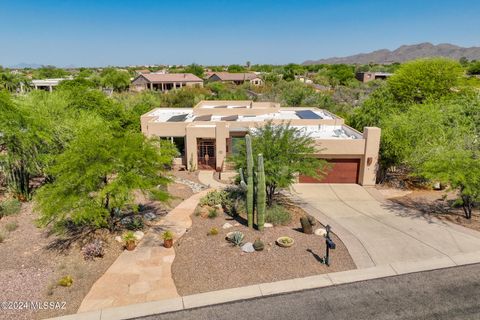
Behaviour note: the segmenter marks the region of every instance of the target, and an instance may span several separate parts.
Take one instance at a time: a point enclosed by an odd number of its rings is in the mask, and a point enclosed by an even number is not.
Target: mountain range
[[[459,59],[464,57],[470,60],[480,60],[480,47],[462,47],[446,43],[435,45],[427,42],[413,45],[403,45],[393,51],[386,49],[377,50],[369,53],[364,53],[343,57],[334,57],[316,60],[308,60],[303,63],[304,65],[315,64],[338,64],[342,63],[347,64],[367,64],[371,63],[382,64],[387,64],[397,62],[403,62],[414,59],[430,57],[446,57],[454,59]]]

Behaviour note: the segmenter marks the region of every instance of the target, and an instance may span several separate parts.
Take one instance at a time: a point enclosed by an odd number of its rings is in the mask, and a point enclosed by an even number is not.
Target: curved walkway
[[[198,178],[201,183],[207,186],[212,188],[221,189],[229,185],[225,184],[218,181],[213,178],[214,171],[208,170],[199,170],[199,173]]]
[[[359,268],[390,264],[394,267],[396,263],[407,261],[420,261],[428,259],[438,259],[443,260],[447,263],[452,263],[452,257],[461,254],[478,252],[480,248],[480,233],[460,226],[444,222],[437,219],[425,219],[414,211],[385,200],[373,190],[356,185],[340,184],[296,184],[294,188],[296,196],[301,199],[300,203],[311,214],[323,222],[332,224],[333,229],[345,243],[355,262]]]
[[[163,242],[159,239],[162,232],[167,229],[172,230],[175,234],[175,239],[180,238],[191,225],[190,216],[194,211],[199,201],[209,190],[205,190],[185,200],[172,210],[153,227],[153,232],[149,232],[134,251],[124,251],[97,282],[93,285],[77,312],[84,312],[97,310],[105,308],[179,297],[171,273],[171,266],[175,257],[175,252],[173,248],[167,249],[162,246]]]

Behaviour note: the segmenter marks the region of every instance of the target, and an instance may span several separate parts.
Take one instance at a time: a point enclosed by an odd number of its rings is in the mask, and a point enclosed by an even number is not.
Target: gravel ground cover
[[[480,231],[480,210],[477,208],[473,210],[472,218],[469,220],[465,218],[463,210],[461,207],[452,208],[452,204],[457,195],[453,192],[445,193],[444,191],[426,190],[413,190],[408,194],[401,197],[394,197],[389,199],[396,203],[409,208],[416,209],[418,213],[427,219],[433,217],[469,228],[475,230]]]
[[[299,218],[306,213],[298,207],[289,207],[292,214],[292,222],[285,226],[276,226],[272,228],[267,228],[262,232],[249,229],[242,224],[243,220],[234,220],[223,213],[213,219],[192,215],[192,226],[188,231],[175,245],[176,257],[172,266],[172,273],[179,295],[186,295],[249,285],[260,283],[277,281],[326,273],[354,269],[355,265],[346,248],[339,238],[334,233],[332,237],[337,246],[335,251],[331,251],[331,264],[330,268],[318,261],[325,254],[325,243],[324,238],[316,235],[309,235],[302,233]],[[240,231],[245,234],[245,242],[253,242],[259,237],[265,244],[265,250],[246,254],[238,247],[234,247],[225,240],[226,234],[232,231]],[[275,244],[275,240],[281,236],[289,236],[295,240],[295,244],[289,248],[282,248]],[[212,227],[218,228],[220,234],[206,236]],[[234,226],[228,229],[221,228],[227,222]],[[318,222],[316,228],[323,227]]]
[[[4,242],[0,244],[0,301],[18,301],[65,302],[65,309],[53,310],[0,310],[0,319],[42,319],[76,312],[86,294],[94,283],[110,266],[122,251],[124,247],[114,239],[117,234],[112,234],[105,230],[99,230],[91,237],[100,238],[104,242],[105,252],[104,257],[89,261],[84,260],[81,250],[81,244],[75,241],[69,249],[60,250],[57,236],[48,233],[48,229],[40,229],[35,226],[36,213],[32,209],[32,203],[23,203],[21,212],[17,215],[4,217],[0,221],[0,231],[6,235]],[[172,197],[168,204],[138,198],[154,212],[161,215],[167,213],[169,208],[173,208],[179,203],[194,194],[189,187],[182,184],[172,183],[168,189]],[[73,285],[69,287],[62,287],[57,285],[58,279],[68,275],[73,278]],[[13,222],[17,223],[17,230],[6,232],[7,225]],[[147,227],[144,231],[148,233],[148,222]]]

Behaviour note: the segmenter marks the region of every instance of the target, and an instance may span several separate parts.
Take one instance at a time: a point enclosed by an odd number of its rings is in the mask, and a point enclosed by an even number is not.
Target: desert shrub
[[[208,235],[218,235],[219,231],[218,232],[218,228],[214,227],[212,227],[207,234]]]
[[[246,212],[245,203],[246,193],[244,188],[236,186],[232,186],[225,189],[227,196],[222,204],[224,211],[229,215],[233,217],[237,216]]]
[[[235,231],[227,237],[227,240],[233,244],[235,246],[239,246],[243,243],[244,235],[243,233],[239,231]]]
[[[288,224],[291,220],[291,217],[290,212],[283,207],[277,204],[275,204],[270,207],[266,207],[266,213],[265,218],[266,222],[272,223],[274,225],[284,225]]]
[[[217,209],[215,208],[211,208],[209,211],[208,215],[209,216],[207,217],[212,219],[217,217],[218,215]]]
[[[126,224],[126,228],[129,230],[140,230],[144,228],[144,223],[143,218],[139,216],[135,216]]]
[[[205,206],[207,205],[212,207],[217,206],[222,206],[224,202],[227,197],[227,193],[224,191],[219,191],[215,190],[215,191],[208,192],[205,196],[200,199],[200,204],[201,206]]]
[[[173,239],[173,237],[174,235],[172,231],[168,230],[167,230],[162,233],[162,239],[165,240],[169,240]]]
[[[17,214],[20,212],[21,206],[21,202],[16,199],[10,199],[6,200],[2,201],[4,202],[0,202],[0,218],[3,216],[7,216]]]
[[[198,206],[195,208],[194,215],[198,217],[199,216],[201,215],[201,208]]]
[[[9,232],[13,232],[14,231],[18,228],[18,223],[14,221],[12,222],[10,222],[5,225],[5,229]]]
[[[95,239],[95,240],[89,243],[82,248],[82,253],[85,260],[93,260],[98,257],[102,257],[104,256],[104,252],[103,241],[99,240],[100,239]]]
[[[72,286],[73,282],[73,278],[69,275],[68,275],[59,279],[58,284],[59,285],[64,287],[68,287]]]

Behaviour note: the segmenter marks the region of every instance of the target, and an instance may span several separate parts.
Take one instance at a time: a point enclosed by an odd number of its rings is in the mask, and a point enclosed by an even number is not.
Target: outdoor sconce
[[[372,164],[373,160],[373,158],[372,157],[368,157],[367,160],[367,166],[370,166]]]

